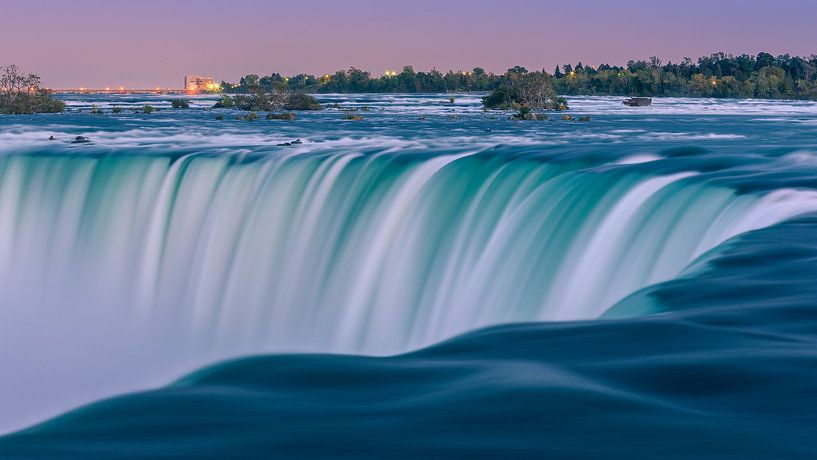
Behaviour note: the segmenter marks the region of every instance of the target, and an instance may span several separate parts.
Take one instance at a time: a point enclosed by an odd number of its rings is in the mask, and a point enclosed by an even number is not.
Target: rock
[[[573,121],[574,119],[575,118],[569,115],[564,115],[560,117],[561,120],[566,121]]]
[[[87,143],[91,142],[90,139],[87,138],[83,136],[78,136],[74,139],[76,140],[71,141],[72,144],[76,144]]]
[[[220,114],[216,116],[215,119],[220,121],[223,120],[224,120],[224,116]]]
[[[591,117],[587,116],[583,116],[578,119],[579,122],[589,122],[591,119]]]
[[[363,117],[359,115],[355,115],[347,114],[348,115],[344,115],[343,118],[344,120],[357,121],[361,121],[364,119]]]
[[[50,135],[48,140],[51,141],[55,140],[54,136],[52,135]]]
[[[303,143],[301,139],[296,139],[296,140],[289,142],[287,142],[276,144],[276,146],[288,146],[304,144]]]

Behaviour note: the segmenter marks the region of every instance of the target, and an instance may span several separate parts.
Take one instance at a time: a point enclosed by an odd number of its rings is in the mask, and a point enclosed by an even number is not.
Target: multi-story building
[[[185,91],[190,92],[219,91],[219,86],[212,77],[205,77],[197,75],[187,75],[185,78]]]

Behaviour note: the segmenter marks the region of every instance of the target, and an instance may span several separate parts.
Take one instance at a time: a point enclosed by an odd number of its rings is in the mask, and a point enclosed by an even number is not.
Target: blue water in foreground
[[[562,458],[814,458],[817,454],[817,157],[817,104],[804,102],[657,99],[650,108],[626,108],[615,98],[571,98],[572,115],[591,115],[590,123],[568,121],[516,122],[499,113],[482,113],[476,96],[460,95],[452,106],[445,95],[327,96],[320,102],[340,105],[318,113],[298,113],[298,121],[236,121],[231,112],[204,110],[213,100],[198,97],[190,110],[172,110],[160,96],[69,96],[69,114],[0,117],[0,426],[0,458]],[[164,110],[151,114],[90,115],[88,107],[137,107],[147,100]],[[341,121],[343,110],[357,107],[363,121]],[[92,142],[70,144],[80,134]]]

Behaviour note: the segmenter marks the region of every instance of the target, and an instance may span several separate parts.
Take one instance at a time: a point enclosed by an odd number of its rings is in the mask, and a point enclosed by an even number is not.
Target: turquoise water
[[[318,457],[406,457],[587,455],[813,456],[814,415],[804,409],[815,402],[815,213],[817,206],[817,105],[809,102],[657,99],[650,108],[627,108],[616,98],[573,98],[571,115],[591,115],[591,121],[515,122],[502,113],[482,113],[477,96],[460,95],[452,106],[445,95],[327,95],[320,102],[342,107],[298,115],[298,121],[234,120],[233,113],[205,110],[213,100],[197,97],[189,110],[172,110],[160,96],[83,96],[69,96],[67,114],[0,117],[0,367],[4,369],[0,429],[9,432],[35,425],[0,439],[0,456],[102,458],[263,456],[267,451]],[[127,108],[123,114],[89,115],[90,105]],[[42,424],[37,423],[104,397],[142,392],[96,403]],[[148,102],[163,109],[147,116],[126,110]],[[342,121],[342,109],[357,108],[364,121]],[[71,144],[79,134],[92,142]]]

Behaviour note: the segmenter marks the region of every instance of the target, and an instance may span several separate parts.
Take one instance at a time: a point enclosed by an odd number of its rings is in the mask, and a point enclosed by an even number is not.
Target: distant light
[[[106,86],[105,91],[110,91],[110,89],[111,88],[107,87]]]

